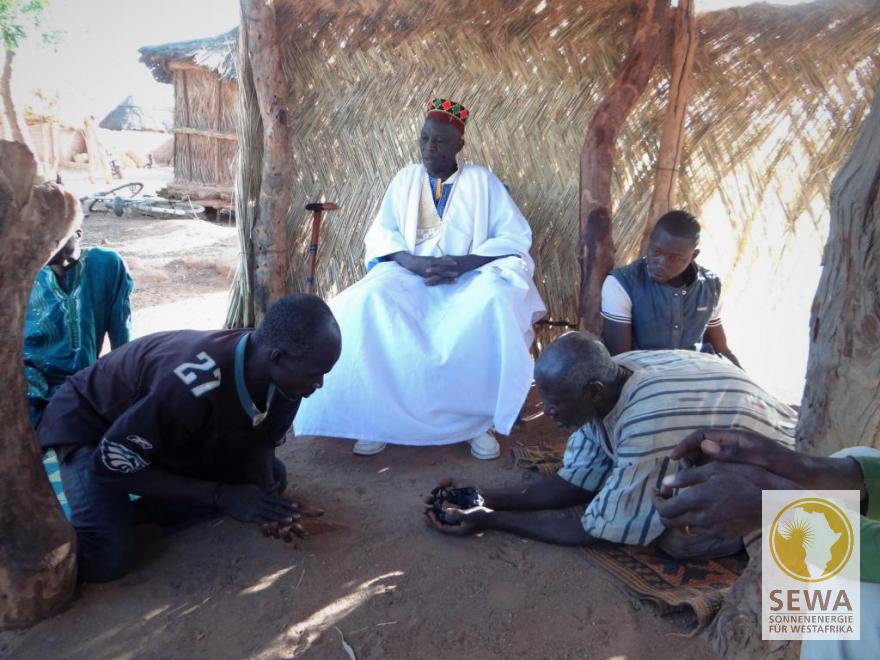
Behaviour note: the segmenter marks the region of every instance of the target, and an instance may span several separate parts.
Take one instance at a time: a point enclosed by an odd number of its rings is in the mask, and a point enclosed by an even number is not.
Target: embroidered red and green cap
[[[426,119],[439,119],[453,125],[463,134],[467,120],[470,112],[461,104],[447,99],[435,98],[428,103]]]

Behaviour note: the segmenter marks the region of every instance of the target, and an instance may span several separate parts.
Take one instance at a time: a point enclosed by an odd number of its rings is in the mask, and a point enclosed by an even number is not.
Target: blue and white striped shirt
[[[747,374],[732,364],[715,356],[684,350],[632,351],[614,357],[615,362],[633,371],[616,405],[605,417],[586,424],[569,437],[559,476],[577,486],[597,493],[582,517],[583,528],[593,537],[620,543],[643,545],[650,543],[664,531],[651,499],[651,489],[657,487],[664,477],[678,471],[680,465],[666,459],[673,448],[692,431],[706,427],[727,427],[754,431],[789,446],[794,444],[796,413],[756,385]]]

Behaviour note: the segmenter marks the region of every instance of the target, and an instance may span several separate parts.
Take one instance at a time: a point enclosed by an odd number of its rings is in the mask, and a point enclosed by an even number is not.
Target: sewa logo
[[[821,491],[814,493],[799,491],[763,491],[762,617],[764,639],[859,639],[860,611],[859,555],[859,491]]]
[[[778,567],[792,578],[804,582],[819,582],[827,580],[838,574],[850,559],[853,549],[853,527],[844,512],[832,502],[823,498],[802,498],[786,506],[774,519],[769,532],[771,554]]]

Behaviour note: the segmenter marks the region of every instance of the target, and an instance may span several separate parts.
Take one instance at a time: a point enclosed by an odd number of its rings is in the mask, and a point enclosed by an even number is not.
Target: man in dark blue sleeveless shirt
[[[703,350],[720,354],[739,366],[739,362],[728,346],[720,315],[721,282],[717,275],[697,264],[700,225],[694,216],[684,211],[674,210],[659,219],[650,237],[646,257],[612,271],[605,280],[602,291],[603,340],[612,355],[633,350],[666,350],[670,349]]]
[[[54,448],[59,455],[61,479],[71,510],[71,521],[77,533],[79,578],[86,581],[108,581],[122,576],[134,562],[135,506],[147,509],[172,526],[181,520],[220,514],[251,523],[291,523],[297,518],[296,505],[280,497],[285,485],[285,470],[273,454],[291,425],[302,399],[317,390],[341,353],[340,330],[328,306],[316,297],[300,294],[283,297],[270,308],[258,330],[184,331],[157,333],[129,342],[68,379],[48,404],[37,434],[42,449]],[[135,505],[128,498],[130,492],[143,498]]]

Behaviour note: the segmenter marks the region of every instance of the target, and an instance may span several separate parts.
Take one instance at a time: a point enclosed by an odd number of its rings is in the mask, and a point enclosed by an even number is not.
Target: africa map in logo
[[[842,570],[851,556],[853,548],[853,528],[848,518],[836,504],[824,498],[803,498],[790,503],[779,512],[770,528],[770,548],[772,556],[778,567],[789,576],[803,582],[817,582],[830,579]]]

